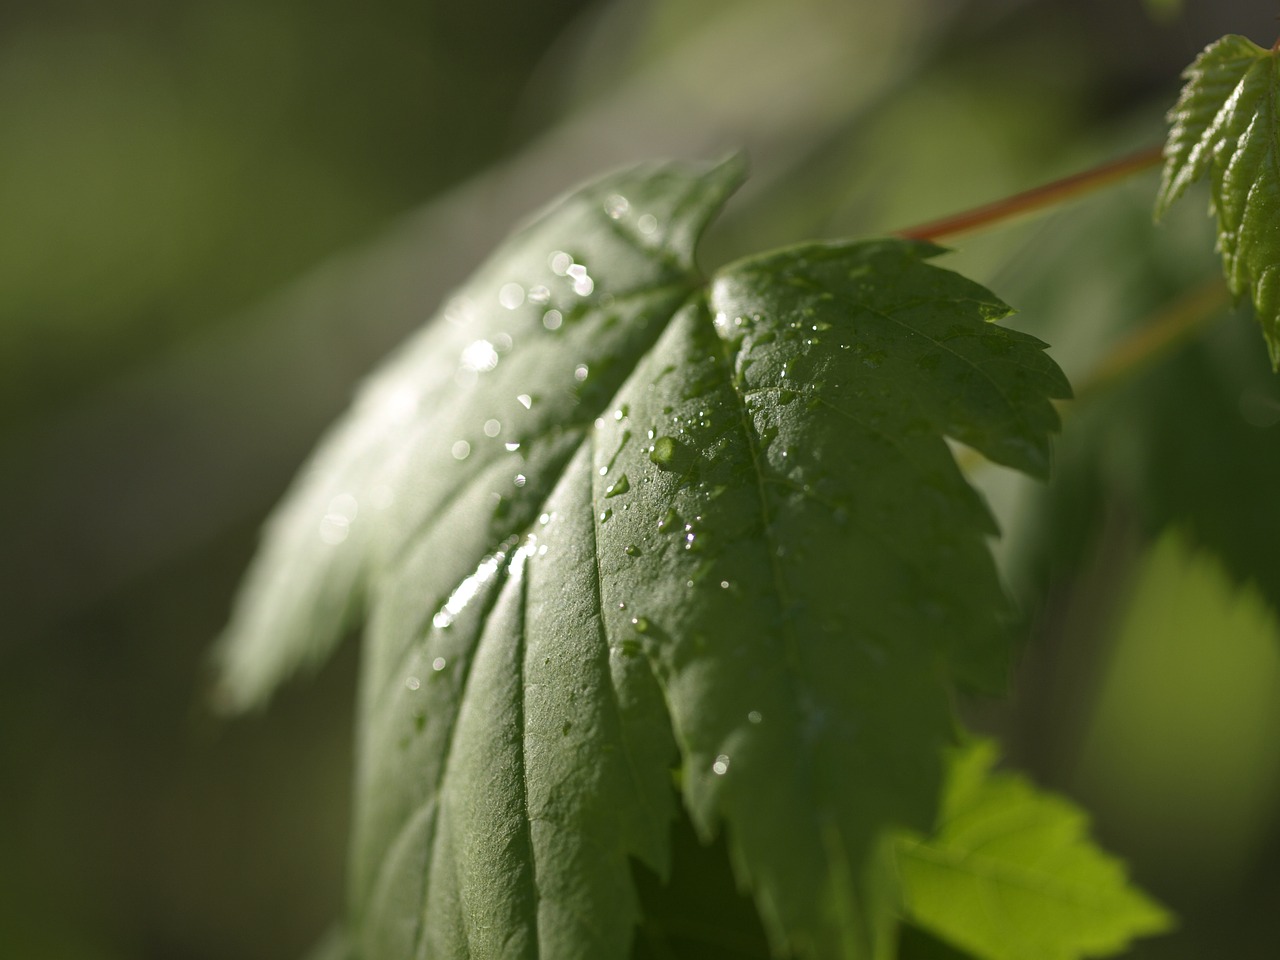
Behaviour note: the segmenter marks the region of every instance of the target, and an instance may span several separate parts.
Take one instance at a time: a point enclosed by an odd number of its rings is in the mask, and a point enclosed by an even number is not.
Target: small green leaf
[[[927,840],[902,840],[897,848],[907,914],[914,923],[984,960],[1075,960],[1119,954],[1133,938],[1166,931],[1173,921],[1165,910],[1127,883],[1123,865],[1091,843],[1085,814],[1064,798],[1036,790],[1027,780],[1014,774],[990,772],[997,756],[994,744],[980,740],[954,753],[937,831]]]
[[[729,266],[705,283],[692,266],[695,235],[742,175],[734,163],[715,168],[645,167],[608,177],[567,197],[510,240],[421,335],[372,380],[274,520],[222,649],[228,703],[258,704],[285,675],[329,651],[344,625],[366,620],[349,916],[350,939],[362,960],[627,957],[640,908],[628,865],[634,859],[665,878],[670,860],[671,767],[679,765],[682,799],[703,843],[723,832],[736,877],[752,895],[775,952],[809,958],[868,960],[891,942],[895,894],[883,837],[900,828],[928,829],[937,805],[955,685],[1000,689],[1008,672],[1007,602],[987,548],[995,523],[957,467],[946,438],[969,444],[994,460],[1043,477],[1057,417],[1048,399],[1070,390],[1038,340],[994,325],[1009,309],[981,286],[925,262],[939,248],[903,241],[804,245]]]
[[[1217,219],[1218,241],[1228,286],[1237,299],[1249,292],[1270,351],[1273,367],[1280,369],[1280,123],[1277,100],[1280,93],[1280,55],[1240,36],[1229,35],[1208,46],[1185,72],[1186,84],[1170,116],[1171,128],[1165,151],[1166,163],[1155,209],[1158,217],[1196,181],[1208,175],[1211,193],[1211,210]]]

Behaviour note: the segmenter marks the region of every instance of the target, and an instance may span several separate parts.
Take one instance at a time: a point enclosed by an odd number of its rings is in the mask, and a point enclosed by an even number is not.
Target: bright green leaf
[[[277,516],[222,650],[229,704],[256,704],[292,669],[319,658],[362,612],[367,621],[349,923],[362,960],[520,956],[626,958],[639,915],[628,859],[666,874],[673,815],[670,768],[678,763],[684,804],[704,842],[724,827],[736,875],[751,890],[774,948],[806,957],[866,959],[886,941],[896,894],[876,846],[887,830],[933,823],[955,684],[998,690],[1006,675],[1008,606],[986,545],[995,524],[956,466],[945,437],[971,445],[991,459],[1043,477],[1056,416],[1048,400],[1069,390],[1038,340],[991,324],[1009,310],[980,286],[923,262],[937,247],[900,241],[802,246],[735,264],[703,284],[691,260],[697,233],[741,175],[734,163],[707,171],[655,166],[617,174],[571,195],[515,236],[364,392]]]
[[[1188,875],[1222,890],[1232,886],[1262,856],[1280,799],[1280,757],[1274,747],[1280,735],[1280,629],[1272,610],[1252,584],[1235,585],[1218,559],[1183,531],[1172,527],[1147,549],[1116,619],[1114,644],[1097,688],[1087,734],[1083,740],[1075,777],[1084,798],[1106,812],[1109,825],[1147,864],[1173,883]]]
[[[1249,292],[1271,353],[1273,367],[1280,368],[1280,187],[1280,124],[1277,99],[1280,92],[1280,53],[1260,47],[1242,36],[1229,35],[1210,45],[1185,72],[1186,83],[1170,117],[1171,129],[1166,148],[1166,165],[1156,204],[1158,217],[1194,182],[1208,175],[1211,192],[1211,209],[1217,219],[1218,243],[1229,288],[1237,298]]]
[[[1094,846],[1088,837],[1085,813],[1062,797],[1041,792],[1019,775],[990,772],[997,755],[993,744],[981,740],[954,754],[937,830],[928,840],[903,840],[897,849],[907,912],[912,921],[985,960],[1066,960],[1115,955],[1135,937],[1167,930],[1172,920],[1162,908],[1127,884],[1123,865]]]

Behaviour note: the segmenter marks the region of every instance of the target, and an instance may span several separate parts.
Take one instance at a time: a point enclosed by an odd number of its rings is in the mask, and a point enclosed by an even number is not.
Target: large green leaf
[[[1186,83],[1170,117],[1172,125],[1166,148],[1166,165],[1156,207],[1159,216],[1192,184],[1208,174],[1218,230],[1218,243],[1229,288],[1237,298],[1249,292],[1271,353],[1273,367],[1280,367],[1280,234],[1275,227],[1280,220],[1280,122],[1277,111],[1280,91],[1280,55],[1240,36],[1229,35],[1208,46],[1185,72]]]
[[[955,684],[998,690],[1007,673],[1006,602],[985,543],[995,524],[956,466],[945,437],[973,446],[995,461],[1044,476],[1056,416],[1048,400],[1069,388],[1036,339],[988,323],[1009,311],[982,287],[924,262],[937,248],[900,241],[801,246],[727,267],[705,285],[692,266],[694,237],[741,175],[736,163],[709,170],[651,166],[617,174],[571,195],[515,236],[363,393],[275,518],[222,649],[228,704],[251,706],[298,665],[318,660],[362,613],[367,620],[349,922],[361,958],[626,957],[639,913],[628,860],[667,873],[674,764],[685,807],[704,842],[724,826],[737,878],[751,890],[775,950],[810,957],[868,958],[888,944],[896,894],[879,839],[891,828],[926,829],[934,819]]]
[[[1086,815],[1064,798],[1040,792],[1018,775],[990,772],[996,756],[992,743],[980,740],[954,753],[938,828],[927,840],[904,840],[898,844],[897,857],[907,895],[906,911],[914,922],[985,960],[1070,960],[1113,955],[1124,950],[1134,937],[1165,931],[1172,920],[1162,908],[1128,885],[1123,866],[1088,841]]]

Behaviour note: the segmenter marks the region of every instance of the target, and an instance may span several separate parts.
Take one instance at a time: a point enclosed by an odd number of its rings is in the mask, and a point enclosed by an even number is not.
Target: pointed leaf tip
[[[1171,127],[1165,150],[1166,161],[1155,207],[1156,217],[1162,216],[1193,182],[1208,177],[1211,194],[1211,211],[1217,222],[1218,244],[1229,289],[1237,299],[1249,293],[1275,369],[1280,369],[1280,229],[1280,122],[1277,111],[1280,94],[1280,53],[1262,48],[1242,36],[1229,35],[1208,46],[1185,72],[1186,83],[1169,117]]]
[[[977,740],[952,752],[944,798],[935,832],[927,839],[902,839],[896,849],[908,919],[981,960],[1078,960],[1122,954],[1133,939],[1169,931],[1174,922],[1169,912],[1129,882],[1123,863],[1101,850],[1089,839],[1087,815],[1066,798],[1039,790],[1021,775],[993,770],[998,753],[993,742]]]

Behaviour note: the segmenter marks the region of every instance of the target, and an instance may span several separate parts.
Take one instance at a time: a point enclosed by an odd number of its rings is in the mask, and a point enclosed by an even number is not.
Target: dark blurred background
[[[422,321],[513,223],[586,175],[649,156],[712,157],[745,145],[755,175],[706,243],[706,263],[803,238],[876,234],[1004,195],[1158,141],[1183,68],[1208,41],[1232,31],[1269,46],[1279,30],[1276,3],[1214,0],[567,0],[343,3],[332,0],[45,0],[0,3],[0,505],[0,957],[39,960],[278,960],[302,955],[341,911],[356,645],[311,680],[283,691],[267,714],[231,722],[212,719],[204,698],[209,654],[265,514],[362,374]],[[1066,429],[1053,488],[1031,491],[994,470],[979,479],[1009,532],[1002,550],[1034,635],[1013,705],[975,708],[975,722],[1001,731],[1012,759],[1043,783],[1087,801],[1107,844],[1129,856],[1139,879],[1183,916],[1181,933],[1140,947],[1142,958],[1273,957],[1280,942],[1279,738],[1280,668],[1272,613],[1280,588],[1267,548],[1280,530],[1259,499],[1203,508],[1231,482],[1264,499],[1280,477],[1279,400],[1251,323],[1237,314],[1217,320],[1120,386],[1082,398]],[[1157,231],[1150,224],[1153,174],[1058,213],[963,242],[949,264],[993,285],[1081,384],[1127,331],[1176,308],[1217,274],[1201,192]],[[1199,596],[1179,578],[1178,549],[1194,556],[1204,606],[1251,610],[1255,645],[1234,653],[1212,625],[1177,636],[1190,618],[1151,625],[1153,596]],[[1184,709],[1200,693],[1189,735],[1153,720]],[[1148,816],[1181,790],[1191,797],[1177,815]],[[1149,548],[1170,524],[1188,531],[1183,539]],[[1155,665],[1177,654],[1180,675],[1157,678]]]

